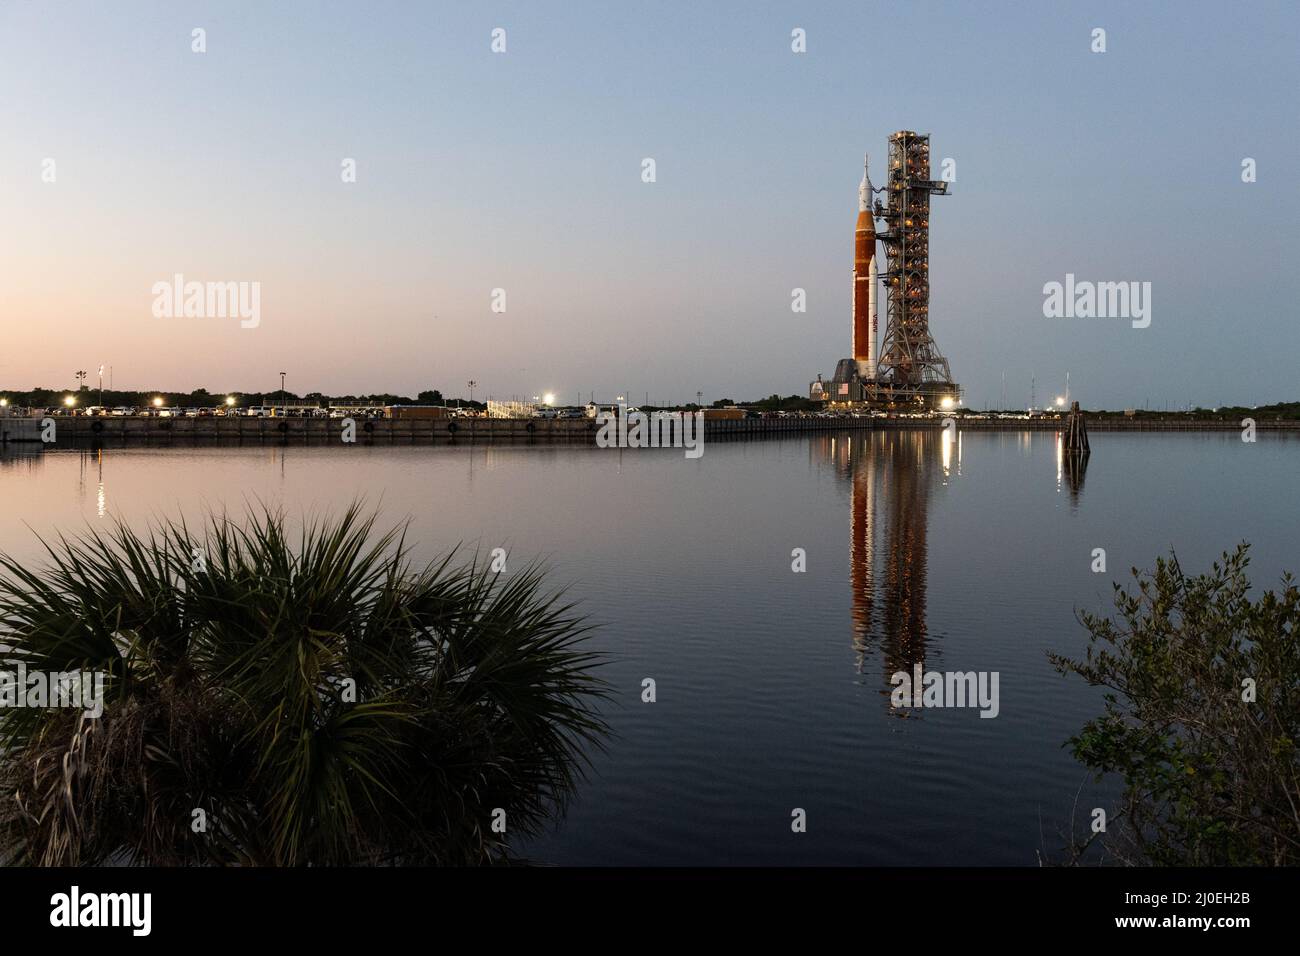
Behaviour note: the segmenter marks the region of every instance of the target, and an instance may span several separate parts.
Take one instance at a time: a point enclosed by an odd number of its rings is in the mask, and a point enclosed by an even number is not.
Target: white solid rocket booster
[[[876,374],[877,299],[878,274],[875,253],[876,238],[872,213],[870,207],[872,193],[867,167],[867,161],[864,156],[864,171],[859,190],[859,211],[855,233],[854,289],[853,304],[853,354],[858,377],[873,380]]]
[[[876,257],[872,256],[869,271],[869,307],[870,323],[868,345],[869,349],[865,377],[873,380],[876,374],[878,325],[877,296],[878,284],[878,273]]]

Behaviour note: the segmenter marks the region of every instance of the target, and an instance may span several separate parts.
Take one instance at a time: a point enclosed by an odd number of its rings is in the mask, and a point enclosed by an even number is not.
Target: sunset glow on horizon
[[[1033,375],[1054,390],[1070,371],[1081,394],[1105,394],[1112,404],[1275,401],[1290,394],[1299,334],[1290,312],[1300,293],[1294,269],[1296,126],[1264,122],[1294,96],[1296,68],[1286,31],[1161,16],[1116,3],[1100,7],[1122,44],[1092,61],[1084,42],[1065,68],[1024,86],[1025,70],[1059,58],[1061,31],[1087,33],[1087,19],[1031,6],[1011,21],[901,7],[891,15],[900,31],[933,30],[945,64],[903,92],[893,86],[901,64],[880,47],[869,85],[859,69],[856,5],[843,2],[798,15],[811,40],[807,56],[791,56],[789,14],[763,6],[741,21],[725,9],[693,11],[691,19],[593,4],[506,4],[487,12],[401,3],[381,26],[362,8],[228,9],[193,3],[121,13],[91,3],[6,5],[0,9],[0,79],[10,94],[0,166],[5,354],[0,360],[0,388],[69,388],[73,369],[109,365],[117,388],[261,390],[279,387],[278,370],[292,367],[292,389],[340,392],[441,390],[458,395],[473,377],[482,396],[650,394],[677,401],[801,393],[849,347],[851,240],[862,157],[903,121],[932,132],[936,156],[956,157],[954,195],[934,211],[933,327],[971,406],[998,400],[1002,386],[1023,405]],[[1151,280],[1159,316],[1149,329],[1042,318],[1042,285],[1069,272]],[[195,281],[259,283],[262,315],[255,329],[230,318],[155,317],[151,289],[178,274]],[[1259,158],[1259,183],[1237,180],[1242,154]],[[490,51],[490,30],[509,29],[508,53]],[[1204,234],[1210,224],[1229,241],[1214,243],[1210,268]],[[807,313],[791,312],[791,289],[806,290]],[[206,53],[190,49],[196,24],[206,31]],[[643,158],[657,161],[656,182],[641,181]],[[1233,323],[1233,349],[1220,347],[1224,322]],[[496,289],[509,294],[505,313],[492,310]],[[1210,43],[1215,70],[1200,69]]]

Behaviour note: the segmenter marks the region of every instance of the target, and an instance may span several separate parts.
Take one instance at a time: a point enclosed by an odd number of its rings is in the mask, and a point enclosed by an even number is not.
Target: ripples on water
[[[392,523],[411,518],[411,538],[427,558],[461,540],[487,549],[507,545],[518,561],[541,553],[601,627],[594,640],[612,659],[605,672],[617,692],[607,709],[615,734],[562,825],[523,849],[536,859],[567,864],[1035,864],[1037,849],[1053,850],[1081,787],[1079,818],[1114,794],[1089,782],[1061,744],[1100,708],[1096,693],[1051,671],[1045,651],[1082,652],[1085,636],[1073,610],[1110,607],[1110,582],[1175,547],[1186,567],[1199,569],[1243,538],[1252,541],[1255,587],[1273,587],[1282,569],[1300,567],[1295,545],[1300,529],[1291,489],[1300,443],[1271,435],[1247,445],[1232,435],[1096,434],[1086,469],[1060,457],[1053,434],[880,432],[710,444],[695,462],[672,450],[625,451],[549,446],[121,449],[0,454],[0,547],[20,557],[38,557],[34,535],[122,518],[132,523],[263,500],[297,510],[331,511],[362,495]],[[931,670],[1000,671],[1000,716],[981,720],[977,710],[926,710],[903,718],[889,707],[890,674],[918,663]],[[1091,573],[1092,549],[1106,548],[1109,574]],[[807,833],[791,833],[791,810],[807,811]],[[656,679],[657,703],[640,702],[644,677]],[[807,572],[791,573],[794,548],[807,552]]]

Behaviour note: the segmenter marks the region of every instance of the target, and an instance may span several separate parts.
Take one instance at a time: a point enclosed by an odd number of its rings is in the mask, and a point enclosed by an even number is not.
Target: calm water
[[[1198,569],[1243,538],[1252,541],[1255,587],[1273,586],[1283,568],[1300,569],[1300,517],[1293,492],[1300,442],[1267,435],[1250,445],[1231,435],[1093,435],[1093,458],[1082,477],[1060,467],[1052,434],[963,434],[956,443],[928,433],[847,434],[708,445],[703,458],[688,462],[679,451],[629,451],[547,446],[131,449],[0,454],[0,547],[17,556],[37,556],[34,532],[74,529],[117,515],[132,523],[260,499],[301,510],[329,511],[363,495],[392,523],[411,518],[412,535],[430,556],[458,541],[511,549],[518,561],[541,553],[601,626],[595,642],[614,658],[604,672],[617,694],[606,710],[616,734],[560,827],[525,848],[536,859],[565,864],[1034,864],[1037,849],[1053,850],[1081,786],[1080,815],[1114,795],[1108,785],[1092,785],[1061,743],[1100,707],[1096,693],[1051,671],[1045,651],[1079,653],[1085,640],[1074,609],[1110,607],[1110,583],[1174,547],[1187,567]],[[889,674],[919,662],[928,670],[1000,671],[1000,717],[980,720],[977,710],[932,710],[904,719],[889,711]],[[1109,574],[1091,573],[1092,550],[1105,548]],[[807,833],[791,833],[791,810],[807,811]],[[641,703],[641,680],[656,680],[657,703]],[[807,573],[791,573],[793,548],[806,550]]]

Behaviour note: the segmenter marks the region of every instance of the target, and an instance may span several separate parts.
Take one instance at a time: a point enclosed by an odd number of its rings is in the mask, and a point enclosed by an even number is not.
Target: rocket
[[[874,379],[876,372],[877,300],[878,274],[875,253],[876,237],[871,209],[871,189],[867,171],[867,158],[864,156],[864,174],[859,189],[859,212],[856,226],[853,292],[853,355],[860,378]]]

